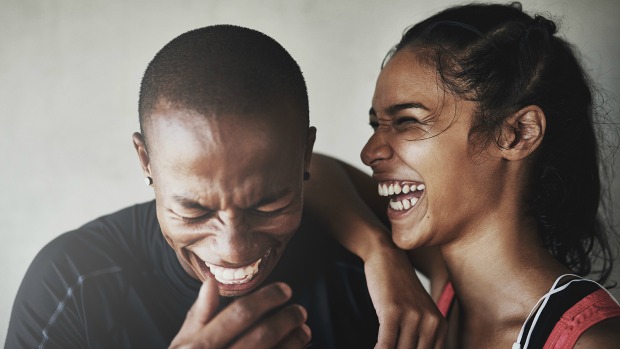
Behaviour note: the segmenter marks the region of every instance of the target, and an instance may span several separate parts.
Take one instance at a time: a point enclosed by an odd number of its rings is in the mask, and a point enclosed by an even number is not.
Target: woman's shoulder
[[[563,275],[557,279],[550,291],[543,297],[524,325],[518,341],[522,348],[541,347],[546,348],[600,347],[596,346],[585,345],[584,343],[605,343],[609,340],[617,340],[617,335],[610,332],[618,332],[620,322],[620,306],[613,296],[602,286],[591,280],[571,275]]]
[[[578,339],[573,348],[590,348],[594,349],[601,348],[617,348],[620,344],[620,316],[616,316],[597,323],[586,330]]]

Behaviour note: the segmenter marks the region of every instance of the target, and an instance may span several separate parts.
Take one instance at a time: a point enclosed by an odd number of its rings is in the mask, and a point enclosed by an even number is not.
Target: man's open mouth
[[[267,259],[271,253],[271,248],[267,250],[264,256],[253,262],[241,267],[231,268],[224,267],[203,261],[209,271],[218,282],[225,285],[238,285],[250,282],[259,272],[262,269],[263,261]]]
[[[262,261],[264,257],[262,257],[250,264],[242,267],[236,268],[227,268],[220,266],[211,264],[204,262],[217,281],[223,284],[240,284],[245,283],[251,280],[258,272]],[[267,255],[268,255],[270,250],[268,250]]]

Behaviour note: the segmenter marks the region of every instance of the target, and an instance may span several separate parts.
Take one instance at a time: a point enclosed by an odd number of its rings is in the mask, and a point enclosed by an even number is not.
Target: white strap
[[[529,344],[530,338],[534,328],[542,311],[546,305],[550,296],[565,289],[572,283],[576,281],[591,281],[582,279],[578,275],[572,274],[563,274],[556,279],[551,288],[536,304],[532,309],[526,320],[522,326],[516,342],[513,345],[513,349],[527,349]],[[533,322],[528,333],[528,335],[524,344],[522,348],[520,344],[519,344],[522,340],[523,334],[524,336],[525,326],[531,317],[535,312],[535,317]],[[573,280],[558,288],[557,287],[558,283],[566,276],[572,276],[578,278]]]

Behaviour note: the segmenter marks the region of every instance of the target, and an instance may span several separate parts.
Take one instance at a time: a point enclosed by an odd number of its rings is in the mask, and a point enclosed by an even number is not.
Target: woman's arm
[[[443,318],[418,278],[406,254],[395,246],[385,225],[387,221],[385,213],[387,202],[377,194],[377,186],[368,175],[350,166],[324,155],[314,154],[311,167],[311,177],[305,186],[305,203],[334,233],[337,240],[363,260],[369,291],[379,318],[380,325],[378,343],[380,348],[411,347],[417,342],[420,347],[441,347],[444,341],[446,326]],[[423,269],[428,272],[442,269],[433,265],[439,260],[435,258],[420,258],[414,253],[412,260],[421,263]],[[430,252],[429,256],[438,255]]]

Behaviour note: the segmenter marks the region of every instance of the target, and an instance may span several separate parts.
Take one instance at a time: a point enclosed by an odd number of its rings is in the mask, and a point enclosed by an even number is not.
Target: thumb
[[[193,323],[203,325],[207,323],[212,319],[219,304],[219,290],[216,279],[208,278],[203,283],[200,289],[197,299],[188,315],[188,319]]]

